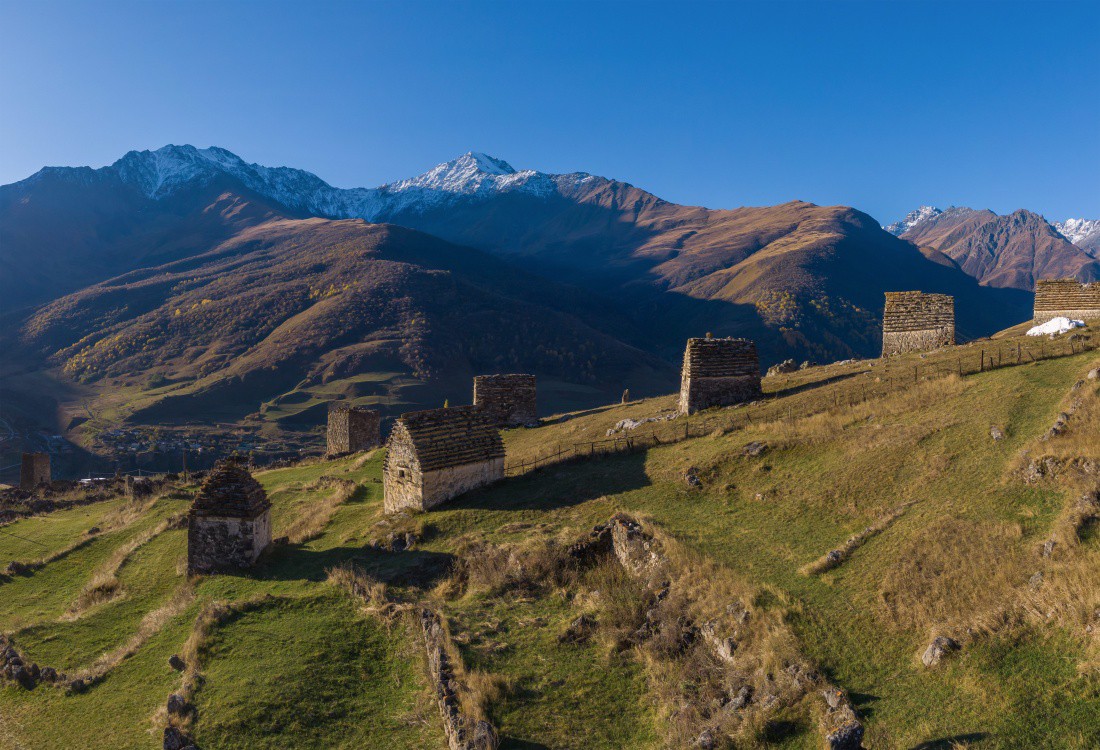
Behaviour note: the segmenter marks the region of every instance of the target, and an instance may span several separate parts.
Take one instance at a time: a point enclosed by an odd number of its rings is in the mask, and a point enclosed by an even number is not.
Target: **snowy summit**
[[[931,206],[921,206],[919,209],[909,212],[904,219],[882,227],[884,230],[896,236],[903,234],[919,224],[934,218],[942,213],[941,209]]]

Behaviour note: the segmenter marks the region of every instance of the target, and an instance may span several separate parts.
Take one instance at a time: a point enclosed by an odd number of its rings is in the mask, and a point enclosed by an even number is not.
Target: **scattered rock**
[[[1088,372],[1087,377],[1088,380],[1095,380],[1100,379],[1100,368],[1094,368]]]
[[[854,718],[844,722],[826,734],[826,743],[829,750],[861,750],[864,728],[860,722]]]
[[[87,688],[87,683],[83,679],[77,678],[72,681],[69,685],[69,692],[73,694],[82,694]]]
[[[174,693],[169,696],[167,702],[167,711],[169,715],[182,716],[187,712],[187,703],[183,696]]]
[[[703,750],[714,750],[716,747],[716,740],[713,731],[709,729],[702,732],[695,740],[693,743],[693,747],[701,748]]]
[[[835,688],[831,688],[822,691],[823,696],[830,709],[837,709],[845,699],[844,691]]]
[[[701,488],[703,483],[699,477],[697,467],[690,467],[683,472],[683,479],[688,486],[696,489]]]
[[[1042,586],[1044,579],[1043,571],[1036,571],[1030,578],[1028,582],[1029,588],[1036,590]]]
[[[28,575],[32,572],[32,568],[30,566],[18,561],[10,561],[4,572],[8,577],[15,576]]]
[[[768,450],[769,446],[766,442],[753,441],[744,446],[742,450],[742,455],[749,457],[758,457]]]
[[[193,745],[191,739],[176,727],[172,726],[165,727],[163,738],[162,750],[184,750]]]
[[[1004,433],[998,428],[994,426],[990,430],[990,434],[991,438],[995,441],[999,441],[1004,439]]]
[[[1055,548],[1057,543],[1054,539],[1050,539],[1045,542],[1042,546],[1041,551],[1041,556],[1045,558],[1050,558]]]
[[[792,359],[788,359],[770,367],[767,371],[767,376],[774,376],[780,374],[785,374],[797,371],[799,368],[798,364]]]
[[[173,654],[168,661],[170,667],[176,671],[183,671],[186,666],[185,662],[177,655]]]
[[[586,614],[582,614],[571,622],[568,628],[560,635],[558,639],[560,643],[581,643],[586,642],[596,627],[597,621],[590,615]]]
[[[799,370],[805,370],[810,368],[816,366],[816,363],[809,361],[803,361],[799,366]]]
[[[726,612],[734,617],[735,621],[739,624],[743,624],[748,619],[749,611],[741,601],[735,601],[726,606]]]
[[[923,664],[927,667],[931,667],[937,665],[948,653],[959,649],[960,645],[954,640],[945,636],[936,636],[925,651],[921,659]]]
[[[741,710],[750,704],[752,699],[752,688],[747,685],[742,685],[732,697],[725,707],[728,710]]]
[[[58,681],[59,676],[55,668],[49,667],[44,667],[41,671],[41,680],[47,682],[53,683]]]

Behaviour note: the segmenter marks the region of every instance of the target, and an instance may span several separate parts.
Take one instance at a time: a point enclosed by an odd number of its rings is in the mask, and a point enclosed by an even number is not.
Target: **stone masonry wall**
[[[22,459],[20,477],[20,489],[31,491],[43,483],[49,484],[51,480],[51,472],[50,455],[46,453],[22,453]]]
[[[680,412],[688,414],[711,407],[732,405],[756,399],[762,394],[759,362],[754,342],[746,339],[727,338],[717,339],[693,338],[688,340],[683,362],[680,401]]]
[[[428,510],[470,490],[489,484],[504,477],[504,458],[496,458],[486,461],[439,469],[423,473],[416,470],[403,469],[396,465],[384,475],[384,509],[388,514],[402,509]]]
[[[882,357],[914,351],[927,351],[955,344],[954,301],[953,296],[940,294],[927,294],[917,291],[887,292],[883,320],[883,338]]]
[[[1074,279],[1061,279],[1057,280],[1037,280],[1036,285],[1034,308],[1034,320],[1037,325],[1057,317],[1067,317],[1072,319],[1089,320],[1100,320],[1100,282],[1086,283],[1079,282]]]
[[[189,519],[188,536],[188,574],[210,573],[245,569],[254,564],[271,540],[270,510],[266,510],[254,519],[206,516],[194,516]]]
[[[342,401],[330,405],[327,426],[327,453],[332,456],[341,455],[368,450],[381,444],[380,422],[381,418],[380,412],[362,407],[352,406]]]
[[[483,375],[474,377],[473,396],[473,404],[487,413],[494,424],[503,427],[515,427],[538,422],[536,395],[536,379],[534,375],[524,374],[508,374],[506,375]]]

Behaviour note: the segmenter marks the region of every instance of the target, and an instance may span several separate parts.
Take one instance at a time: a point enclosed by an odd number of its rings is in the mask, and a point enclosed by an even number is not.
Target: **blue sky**
[[[1039,211],[1051,219],[1100,215],[1100,2],[751,3],[529,2],[478,3],[0,2],[0,184],[22,179],[44,165],[103,165],[129,151],[176,143],[223,146],[254,162],[305,168],[340,187],[371,186],[416,174],[468,150],[484,151],[520,167],[555,172],[582,170],[631,182],[671,201],[721,208],[799,200],[856,206],[885,222],[922,203]]]

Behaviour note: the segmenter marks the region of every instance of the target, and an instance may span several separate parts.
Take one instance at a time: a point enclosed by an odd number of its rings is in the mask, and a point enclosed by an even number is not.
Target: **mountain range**
[[[1052,224],[1039,214],[1023,209],[1001,216],[987,209],[978,210],[962,207],[952,207],[945,210],[930,206],[922,206],[899,221],[884,227],[886,231],[920,246],[934,249],[950,257],[961,269],[984,285],[1033,290],[1036,279],[1073,277],[1086,281],[1100,280],[1100,221],[1073,219]]]
[[[1093,278],[1096,261],[1035,215],[1020,211],[1007,217],[961,209],[919,211],[897,237],[858,209],[793,201],[775,206],[720,210],[673,204],[627,183],[584,173],[557,175],[525,170],[484,154],[470,152],[414,178],[375,188],[337,189],[307,171],[247,163],[225,149],[170,145],[155,151],[130,152],[107,168],[49,167],[18,183],[0,187],[0,296],[3,344],[21,372],[43,372],[35,387],[59,393],[53,406],[37,398],[22,416],[48,421],[78,402],[115,420],[145,425],[216,419],[311,424],[320,421],[323,401],[343,396],[394,411],[467,397],[471,373],[530,370],[546,384],[544,409],[603,403],[627,386],[637,395],[673,390],[685,337],[707,333],[753,337],[765,364],[789,357],[821,361],[874,355],[879,349],[883,292],[909,288],[955,295],[960,337],[980,337],[1023,320],[1030,314],[1029,279],[1045,273]],[[0,404],[31,404],[17,392]]]

